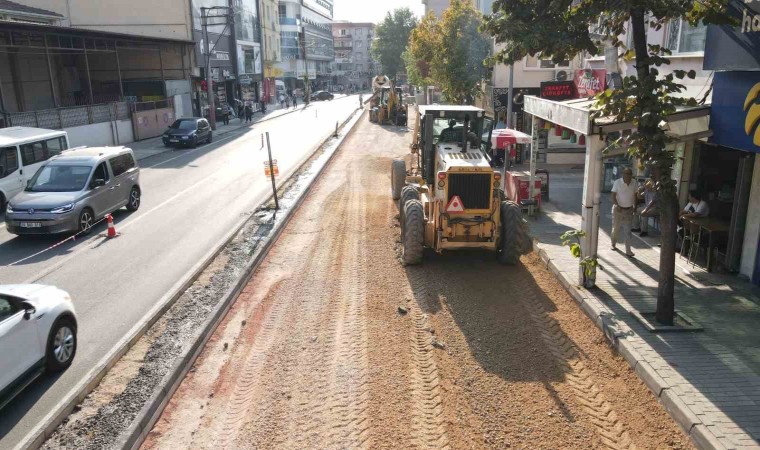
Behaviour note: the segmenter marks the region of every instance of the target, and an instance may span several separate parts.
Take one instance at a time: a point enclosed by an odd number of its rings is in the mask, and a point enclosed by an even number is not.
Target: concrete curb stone
[[[648,363],[644,361],[638,361],[634,370],[648,388],[659,398],[660,398],[665,389],[669,388],[668,383],[658,375],[654,368]]]

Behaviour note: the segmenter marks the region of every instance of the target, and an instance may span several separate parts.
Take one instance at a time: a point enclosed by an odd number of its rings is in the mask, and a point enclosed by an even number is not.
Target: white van
[[[8,128],[0,128],[0,213],[4,213],[8,201],[25,188],[27,181],[33,177],[40,166],[51,157],[56,155],[69,148],[68,134],[64,131],[25,127],[10,127]]]

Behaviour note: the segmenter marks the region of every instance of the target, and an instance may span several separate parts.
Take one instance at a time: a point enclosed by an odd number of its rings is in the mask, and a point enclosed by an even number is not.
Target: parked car
[[[195,147],[201,142],[212,143],[212,131],[209,123],[205,118],[186,118],[178,119],[162,134],[162,140],[165,146],[184,146]]]
[[[23,190],[28,180],[32,178],[40,166],[50,158],[69,148],[67,133],[64,131],[25,127],[10,127],[0,129],[0,212],[5,211],[7,201]]]
[[[20,235],[29,234],[46,234],[72,232],[88,234],[96,221],[111,212],[122,207],[134,212],[139,208],[141,200],[141,188],[139,182],[139,169],[131,149],[123,147],[96,147],[68,150],[48,160],[31,179],[24,190],[8,202],[5,217],[6,228],[11,233]]]
[[[335,96],[331,93],[326,91],[316,91],[318,92],[314,92],[311,96],[311,101],[328,100],[333,100]]]
[[[71,365],[77,350],[77,320],[74,306],[68,293],[53,286],[37,285],[0,285],[0,365],[0,410],[43,372],[56,372],[64,370]]]

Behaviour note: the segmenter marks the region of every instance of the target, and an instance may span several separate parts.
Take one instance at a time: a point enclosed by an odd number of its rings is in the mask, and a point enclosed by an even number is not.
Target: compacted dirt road
[[[423,266],[405,267],[399,263],[398,211],[390,197],[390,160],[406,153],[412,132],[368,123],[365,116],[346,141],[196,362],[144,444],[144,448],[276,448],[299,449],[358,448],[530,448],[691,448],[688,440],[621,358],[612,353],[601,334],[533,255],[525,256],[517,267],[499,266],[494,254],[482,252],[427,255]]]

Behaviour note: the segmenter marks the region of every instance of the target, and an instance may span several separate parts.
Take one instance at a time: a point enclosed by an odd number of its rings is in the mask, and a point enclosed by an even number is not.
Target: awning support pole
[[[600,136],[587,136],[586,143],[586,151],[583,195],[582,200],[582,220],[581,229],[585,234],[582,243],[582,252],[584,257],[598,257],[598,244],[600,209],[600,188],[603,170],[603,151],[605,143]],[[588,288],[595,286],[596,268],[592,270],[590,275],[586,275],[584,280],[584,268],[579,265],[579,283]]]
[[[529,187],[529,199],[531,202],[528,207],[528,215],[533,217],[535,209],[532,201],[535,197],[535,177],[537,162],[539,135],[539,120],[537,116],[531,114],[531,124],[532,142],[530,148]]]

